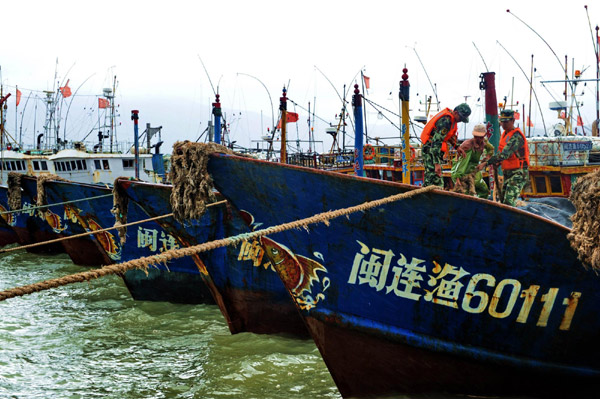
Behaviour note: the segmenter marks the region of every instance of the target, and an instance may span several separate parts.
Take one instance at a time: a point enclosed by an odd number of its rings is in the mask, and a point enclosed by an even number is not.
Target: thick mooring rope
[[[13,172],[9,172],[7,181],[8,193],[7,192],[8,200],[8,205],[11,210],[17,209],[21,208],[21,179],[23,175],[19,173]]]
[[[571,247],[578,253],[578,257],[585,265],[590,267],[594,270],[600,270],[600,169],[578,178],[571,192],[570,199],[576,207],[577,211],[571,218],[573,224],[571,232],[567,236],[570,241]]]
[[[235,236],[217,240],[189,247],[169,250],[159,254],[141,258],[119,264],[106,266],[102,268],[19,287],[14,288],[0,292],[0,301],[73,283],[87,281],[108,275],[122,273],[132,269],[146,270],[150,265],[165,263],[170,260],[203,252],[230,245],[235,245],[242,241],[247,241],[251,239],[302,227],[317,223],[323,223],[328,226],[331,219],[363,211],[399,200],[405,199],[437,189],[436,185],[422,188],[404,193],[392,195],[382,199],[367,202],[354,206],[333,211],[324,212],[307,218]]]
[[[69,182],[69,180],[63,178],[57,175],[51,174],[45,174],[36,177],[37,186],[37,201],[36,205],[39,207],[47,204],[46,198],[46,194],[44,184],[47,181],[56,181]]]

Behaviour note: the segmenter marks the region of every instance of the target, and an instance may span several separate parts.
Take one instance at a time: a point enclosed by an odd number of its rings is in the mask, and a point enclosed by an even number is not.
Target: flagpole
[[[412,162],[410,154],[411,153],[410,149],[409,112],[409,93],[410,85],[408,79],[407,68],[405,67],[402,71],[402,80],[400,84],[400,98],[402,105],[402,129],[403,143],[402,168],[403,184],[411,184],[411,172],[410,163]]]
[[[16,91],[15,92],[16,96],[15,107],[15,138],[17,134],[18,118],[18,103],[20,100],[19,92],[18,90],[18,86],[15,86]],[[19,137],[19,144],[18,142],[19,147],[21,146],[20,142],[21,140]]]

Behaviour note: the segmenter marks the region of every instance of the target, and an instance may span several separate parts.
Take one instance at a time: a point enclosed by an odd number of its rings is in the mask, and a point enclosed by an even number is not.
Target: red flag
[[[291,112],[287,112],[286,121],[288,123],[298,122],[299,117],[298,113]],[[281,120],[279,120],[279,121],[276,128],[278,129],[281,128]]]
[[[578,115],[577,120],[577,126],[584,126],[583,121],[580,115],[579,117]]]
[[[365,75],[363,75],[363,77],[366,89],[370,89],[370,78]]]
[[[18,106],[20,102],[22,93],[21,92],[20,90],[16,89],[16,106]]]
[[[109,108],[110,106],[109,101],[106,99],[102,98],[98,98],[98,108]]]
[[[566,117],[565,111],[561,111],[559,118],[563,119],[567,118]]]
[[[534,127],[534,126],[530,119],[529,118],[528,116],[527,118],[527,126],[530,127]]]
[[[515,112],[514,115],[515,120],[519,120],[520,118],[520,114],[519,112]]]
[[[70,80],[67,80],[67,81],[64,87],[60,87],[61,95],[62,93],[63,98],[66,98],[72,95],[71,89],[68,85]]]

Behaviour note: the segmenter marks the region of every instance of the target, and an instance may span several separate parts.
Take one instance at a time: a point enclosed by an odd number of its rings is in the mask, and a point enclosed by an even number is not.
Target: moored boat
[[[595,339],[599,328],[597,274],[583,266],[567,239],[568,227],[512,207],[449,192],[433,191],[300,229],[293,229],[270,235],[268,239],[279,244],[268,254],[274,259],[284,249],[289,255],[306,257],[319,265],[311,275],[302,267],[277,269],[306,323],[343,397],[350,397],[445,392],[476,395],[529,395],[539,397],[591,397],[600,382],[600,346]],[[273,226],[400,193],[409,193],[418,187],[218,154],[212,156],[207,166],[217,189],[234,205],[249,212],[257,223]]]
[[[231,333],[250,332],[264,334],[284,333],[308,339],[308,333],[298,312],[269,260],[264,254],[264,249],[257,240],[236,247],[219,248],[199,255],[193,259],[203,268],[216,300],[228,324]],[[173,216],[156,220],[164,231],[176,238],[178,243],[183,247],[199,244],[216,239],[250,232],[253,224],[249,214],[237,210],[229,204],[210,207],[200,219],[190,219],[181,224]],[[135,205],[143,208],[149,217],[161,216],[172,211],[171,200],[172,186],[123,179],[118,181],[118,185]],[[171,270],[171,275],[179,272]]]

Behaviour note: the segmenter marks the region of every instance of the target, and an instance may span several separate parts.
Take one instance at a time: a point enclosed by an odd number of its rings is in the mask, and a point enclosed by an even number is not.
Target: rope
[[[23,208],[15,210],[0,212],[0,215],[16,213],[28,212],[33,210],[42,209],[54,206],[58,206],[68,204],[84,201],[87,201],[106,197],[113,196],[112,192],[111,194],[107,194],[74,200],[56,203],[44,205],[29,207],[31,208]]]
[[[163,215],[154,217],[125,224],[121,224],[111,227],[68,236],[46,241],[26,245],[3,249],[0,250],[0,254],[25,249],[31,248],[44,245],[51,244],[76,238],[86,237],[87,236],[112,230],[119,229],[130,226],[174,216],[173,213]],[[205,205],[209,207],[217,205],[227,202],[225,199],[221,201],[212,203]]]
[[[135,268],[145,270],[152,264],[165,263],[173,259],[184,257],[226,246],[235,245],[242,241],[247,241],[251,239],[302,227],[316,223],[323,223],[328,226],[331,219],[372,208],[435,190],[437,186],[428,186],[423,188],[404,193],[393,195],[382,199],[371,201],[358,205],[333,211],[324,212],[307,218],[251,232],[188,247],[169,250],[159,254],[140,258],[119,264],[105,266],[99,269],[74,274],[59,278],[44,281],[3,291],[0,291],[0,301],[41,291],[78,282],[88,281],[111,274],[119,274]]]

